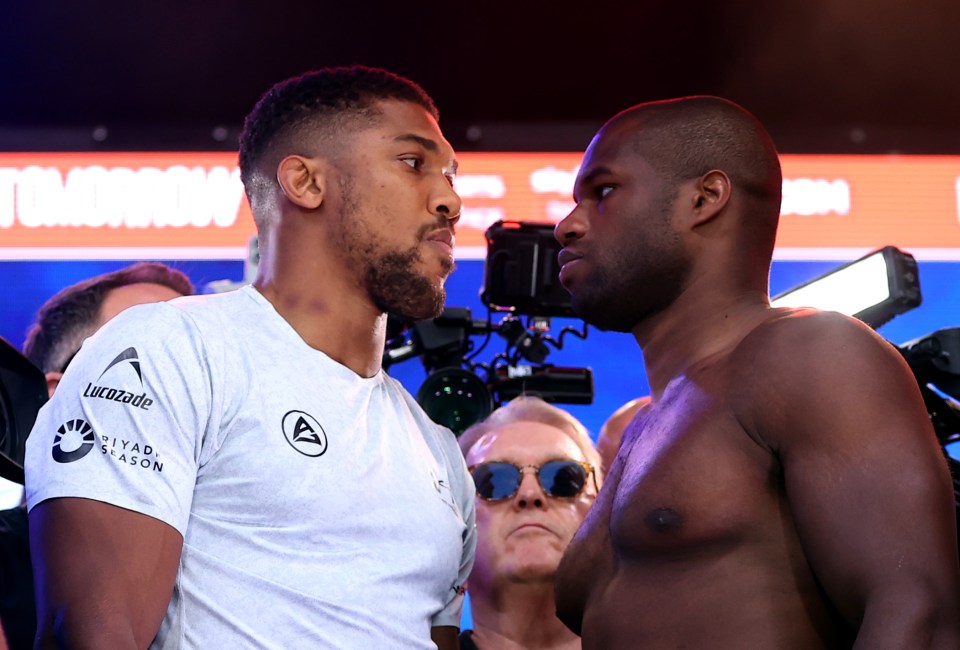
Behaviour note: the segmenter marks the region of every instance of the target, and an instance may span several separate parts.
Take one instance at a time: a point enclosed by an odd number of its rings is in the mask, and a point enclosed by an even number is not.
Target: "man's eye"
[[[614,185],[601,185],[596,188],[596,194],[599,200],[607,197],[612,190],[614,189]]]
[[[423,159],[417,156],[411,156],[402,158],[401,157],[401,161],[409,165],[412,169],[419,170],[423,165]]]

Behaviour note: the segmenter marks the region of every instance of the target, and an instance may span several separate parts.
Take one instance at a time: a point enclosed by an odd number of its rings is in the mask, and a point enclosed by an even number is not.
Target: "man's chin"
[[[609,329],[604,326],[603,310],[601,306],[596,300],[578,300],[574,293],[571,300],[572,310],[578,317],[588,324],[599,329],[604,330]]]
[[[411,322],[420,322],[434,319],[441,315],[445,305],[446,293],[441,284],[437,291],[428,292],[420,296],[420,300],[395,307],[391,312]],[[432,299],[428,298],[432,295]]]
[[[559,558],[545,558],[540,561],[514,566],[510,572],[511,581],[518,584],[552,584],[555,579],[557,570],[559,563]]]
[[[407,321],[414,322],[429,320],[439,316],[443,309],[446,297],[444,283],[446,276],[437,277],[432,274],[436,272],[436,266],[428,274],[421,269],[397,263],[387,272],[379,272],[375,269],[367,274],[367,287],[374,304],[383,312],[393,314]]]
[[[447,260],[443,260],[443,262],[439,265],[439,269],[432,273],[426,273],[425,277],[433,278],[441,289],[446,281],[456,268],[455,264],[451,261]]]
[[[574,313],[583,321],[601,331],[628,332],[632,331],[633,323],[627,323],[621,310],[613,308],[622,298],[606,298],[595,292],[590,294],[589,299],[585,297],[578,298],[576,293],[571,294],[571,306]]]

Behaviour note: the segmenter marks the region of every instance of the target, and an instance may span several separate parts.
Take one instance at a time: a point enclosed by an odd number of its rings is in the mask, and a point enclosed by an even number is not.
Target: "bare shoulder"
[[[915,376],[897,348],[860,322],[837,314],[805,310],[773,313],[744,339],[732,356],[728,403],[746,432],[774,453],[804,556],[834,606],[852,627],[860,626],[857,645],[895,647],[956,647],[959,582],[957,573],[953,494],[946,463],[935,435]]]
[[[866,353],[880,353],[884,356],[900,357],[895,347],[861,321],[838,313],[808,309],[775,309],[770,311],[768,318],[751,331],[742,341],[739,352],[787,355],[794,362],[806,365],[816,365],[819,359],[810,355],[839,355],[856,357]]]
[[[805,309],[801,310],[776,310],[745,337],[731,357],[731,399],[747,422],[773,447],[779,446],[773,434],[791,432],[813,427],[830,430],[842,425],[852,435],[882,420],[925,428],[925,411],[917,383],[908,365],[895,346],[860,321],[837,313]]]
[[[835,312],[803,310],[772,310],[770,317],[749,333],[735,351],[733,360],[736,367],[752,374],[762,373],[763,382],[757,382],[757,389],[779,390],[785,388],[815,390],[819,386],[829,386],[851,381],[857,386],[864,386],[872,381],[887,384],[912,377],[909,367],[895,346],[860,321]]]

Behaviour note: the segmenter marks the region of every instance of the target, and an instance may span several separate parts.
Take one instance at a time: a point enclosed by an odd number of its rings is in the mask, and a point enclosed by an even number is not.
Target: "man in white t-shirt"
[[[194,648],[207,647],[306,648],[455,648],[464,581],[472,564],[475,540],[472,484],[452,433],[432,423],[408,393],[381,369],[387,312],[418,320],[437,316],[444,303],[444,281],[453,268],[453,228],[460,214],[460,199],[451,187],[457,160],[438,127],[433,102],[416,84],[383,70],[358,67],[319,70],[279,83],[266,93],[245,121],[240,150],[241,174],[257,225],[262,260],[255,283],[238,291],[130,309],[86,342],[32,431],[27,447],[27,488],[38,590],[39,639],[46,646]]]

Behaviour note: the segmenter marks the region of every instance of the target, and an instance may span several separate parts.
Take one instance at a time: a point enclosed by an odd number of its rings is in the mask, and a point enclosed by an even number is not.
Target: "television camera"
[[[490,413],[494,407],[522,394],[534,394],[549,402],[591,404],[595,393],[591,368],[559,367],[545,361],[553,349],[562,350],[566,335],[587,338],[587,325],[563,327],[556,338],[550,335],[552,317],[574,318],[569,295],[559,283],[557,255],[560,249],[550,224],[498,220],[485,233],[487,247],[481,300],[489,307],[486,320],[476,320],[466,307],[449,307],[435,320],[419,323],[394,322],[384,355],[383,368],[419,356],[428,375],[417,392],[417,400],[432,419],[458,434]],[[505,349],[486,364],[476,361],[477,355],[488,345],[494,334],[505,340]],[[497,323],[493,321],[493,312],[504,314]],[[474,344],[473,336],[484,337],[479,345]]]

